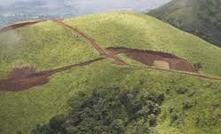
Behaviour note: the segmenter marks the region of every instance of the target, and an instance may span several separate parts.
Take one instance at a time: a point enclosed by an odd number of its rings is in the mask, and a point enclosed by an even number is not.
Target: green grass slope
[[[155,129],[161,134],[185,134],[207,133],[216,134],[221,133],[220,127],[221,123],[220,112],[221,114],[220,98],[221,82],[217,81],[205,80],[194,77],[176,73],[165,72],[137,67],[132,67],[120,68],[110,62],[112,61],[104,60],[91,65],[74,69],[54,75],[46,85],[36,87],[26,91],[18,92],[4,92],[0,91],[0,133],[9,134],[20,132],[27,134],[38,124],[47,123],[52,117],[61,113],[67,112],[70,108],[67,103],[70,98],[78,100],[77,92],[91,93],[93,89],[115,86],[125,89],[137,88],[145,92],[152,90],[165,94],[165,99],[161,107],[161,111]],[[63,22],[77,27],[95,39],[102,47],[121,46],[132,48],[161,51],[171,53],[186,59],[192,63],[201,63],[202,67],[201,72],[205,74],[221,76],[221,59],[221,49],[210,44],[194,36],[179,30],[171,26],[151,17],[139,14],[122,12],[113,12],[69,19]],[[85,61],[99,57],[96,51],[78,37],[65,30],[54,22],[48,21],[31,26],[3,33],[0,34],[0,78],[6,78],[8,73],[15,67],[27,65],[32,65],[36,66],[38,70],[45,70]],[[185,103],[192,105],[188,110],[182,110]]]
[[[194,34],[218,46],[221,46],[221,22],[220,24],[221,18],[221,1],[219,0],[172,0],[172,1],[165,5],[157,9],[151,10],[148,14],[152,16],[156,17],[177,27],[183,30]]]

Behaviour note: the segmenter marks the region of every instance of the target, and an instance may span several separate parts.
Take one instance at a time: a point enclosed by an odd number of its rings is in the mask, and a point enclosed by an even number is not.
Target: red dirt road
[[[142,66],[129,65],[134,68],[144,69],[159,70],[157,71],[169,72],[173,73],[182,74],[190,76],[196,77],[200,79],[213,80],[221,81],[221,77],[217,76],[213,76],[201,74],[192,72],[188,72],[175,70],[169,69],[171,70],[158,68],[151,66],[140,67]]]
[[[2,32],[6,32],[12,30],[13,30],[24,27],[32,25],[45,21],[46,20],[36,20],[32,21],[28,21],[19,23],[6,26],[5,26],[1,28],[0,29],[0,34]]]
[[[114,60],[114,64],[115,63],[118,65],[128,65],[123,61],[119,59],[120,58],[113,56],[115,55],[112,55],[98,44],[97,42],[96,44],[96,40],[95,40],[89,36],[78,29],[71,26],[61,21],[56,20],[53,22],[55,22],[63,27],[68,30],[72,32],[72,34],[77,34],[79,36],[94,48],[100,55],[105,57],[109,59],[113,59]]]
[[[0,80],[0,91],[20,91],[24,90],[37,86],[43,85],[49,82],[49,77],[57,73],[71,69],[76,67],[80,67],[88,65],[104,59],[105,58],[97,58],[99,59],[92,60],[77,64],[67,66],[51,70],[36,72],[35,69],[34,69],[30,67],[26,67],[19,69],[15,69],[9,74],[9,78],[8,79]]]
[[[134,65],[129,65],[117,57],[117,55],[123,53],[128,57],[132,59],[140,62],[146,65],[146,68],[154,69],[156,70],[183,74],[200,78],[212,80],[221,80],[221,77],[210,76],[197,73],[193,65],[184,59],[183,59],[171,54],[161,52],[149,51],[119,47],[120,48],[109,48],[105,49],[100,46],[95,40],[86,34],[79,30],[58,20],[54,21],[55,22],[74,34],[76,34],[93,47],[100,55],[105,58],[100,58],[93,60],[88,61],[81,63],[67,66],[55,69],[40,72],[36,72],[35,68],[30,67],[26,67],[18,69],[14,69],[9,75],[7,79],[0,80],[0,91],[20,91],[32,88],[32,87],[44,85],[44,84],[48,83],[50,76],[63,71],[71,69],[76,67],[85,66],[104,59],[112,59],[116,65],[127,65],[130,67],[134,67]],[[19,28],[35,24],[45,20],[40,20],[38,21],[31,21],[12,25],[4,27],[5,28],[0,29],[0,33]]]

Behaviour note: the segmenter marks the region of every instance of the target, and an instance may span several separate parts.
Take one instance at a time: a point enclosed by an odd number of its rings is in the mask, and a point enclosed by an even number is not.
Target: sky
[[[122,9],[136,10],[139,11],[147,9],[147,10],[150,9],[157,7],[160,5],[165,4],[163,3],[170,1],[168,0],[0,0],[0,7],[14,5],[12,4],[17,4],[22,3],[20,4],[26,3],[39,2],[44,3],[45,7],[51,8],[52,7],[59,7],[59,5],[64,4],[68,6],[76,6],[81,10],[104,10],[119,9],[123,8]]]
[[[142,12],[151,10],[152,9],[156,8],[170,1],[171,0],[0,0],[0,25],[2,24],[6,24],[14,22],[20,20],[26,20],[36,18],[63,18],[73,16],[77,16],[94,13],[101,12],[119,10],[126,10]]]

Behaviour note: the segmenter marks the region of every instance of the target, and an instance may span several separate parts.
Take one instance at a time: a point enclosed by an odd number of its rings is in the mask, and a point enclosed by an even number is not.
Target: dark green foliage
[[[51,119],[47,125],[42,125],[44,126],[37,125],[37,128],[36,126],[35,130],[32,131],[32,134],[66,134],[67,132],[64,127],[63,124],[65,121],[66,117],[61,115],[57,116],[56,116]]]
[[[201,63],[196,63],[195,65],[194,63],[194,67],[198,72],[201,68],[202,70],[202,66],[203,67]]]
[[[186,88],[177,88],[176,91],[177,94],[186,94],[188,91],[188,89]]]
[[[21,132],[20,130],[15,133],[17,134],[23,134],[22,131]]]
[[[185,101],[184,103],[183,101],[183,111],[187,111],[188,110],[194,106],[194,103],[189,101]]]
[[[194,34],[218,46],[221,46],[221,33],[220,35],[221,27],[221,1],[219,0],[174,0],[158,9],[151,11],[149,14],[160,19],[173,25],[183,30]]]
[[[90,95],[86,95],[82,93],[79,94],[79,99],[71,99],[69,102],[72,110],[70,112],[67,116],[58,116],[54,117],[50,120],[48,124],[41,126],[37,126],[32,132],[32,134],[92,134],[120,134],[127,133],[128,130],[131,133],[148,133],[152,134],[156,132],[153,129],[157,122],[157,118],[161,111],[160,106],[164,99],[164,94],[156,93],[143,93],[140,89],[126,90],[121,90],[116,87],[99,90],[94,90]]]
[[[179,126],[180,125],[184,123],[184,120],[182,114],[183,116],[182,112],[177,109],[172,107],[172,108],[169,109],[170,124],[171,125]]]

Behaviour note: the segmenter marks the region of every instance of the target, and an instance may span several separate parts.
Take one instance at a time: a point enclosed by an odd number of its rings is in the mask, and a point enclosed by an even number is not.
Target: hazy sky
[[[63,18],[73,16],[77,16],[82,15],[99,12],[118,10],[142,11],[147,11],[151,9],[156,8],[170,1],[171,0],[0,0],[0,25],[11,23],[22,20],[26,20],[40,18]]]
[[[89,13],[92,9],[94,11],[105,10],[123,9],[136,10],[140,11],[143,10],[157,7],[160,5],[165,4],[163,3],[170,1],[168,0],[0,0],[0,8],[4,6],[10,6],[14,4],[25,3],[40,2],[46,5],[45,6],[45,7],[52,8],[56,8],[60,6],[61,5],[76,6],[81,10],[87,10]]]

